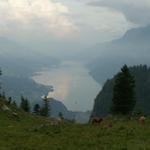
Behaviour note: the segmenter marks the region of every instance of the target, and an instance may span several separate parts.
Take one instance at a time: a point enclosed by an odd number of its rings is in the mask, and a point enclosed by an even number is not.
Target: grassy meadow
[[[100,125],[96,125],[86,124],[85,125],[69,123],[64,123],[60,125],[51,125],[50,120],[46,118],[28,114],[20,111],[16,112],[20,115],[19,119],[14,118],[9,112],[5,112],[1,111],[0,114],[0,150],[150,150],[150,121],[148,118],[144,124],[140,124],[136,119],[130,120],[123,118],[114,118],[110,117],[105,119]]]

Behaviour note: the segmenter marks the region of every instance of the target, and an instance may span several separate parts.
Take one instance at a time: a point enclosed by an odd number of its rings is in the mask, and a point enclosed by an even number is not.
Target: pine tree
[[[23,97],[22,95],[21,98],[20,108],[27,112],[30,112],[30,105],[28,99]]]
[[[21,99],[20,108],[24,110],[24,108],[25,100],[23,96],[21,96]]]
[[[40,115],[40,109],[41,111],[40,106],[39,104],[35,104],[33,110],[34,113],[38,115]]]
[[[30,112],[30,104],[28,99],[26,97],[25,102],[25,107],[24,109],[26,112]]]
[[[47,96],[44,96],[43,100],[44,102],[44,104],[41,110],[41,115],[44,116],[48,117],[50,114],[49,104]]]
[[[2,92],[2,95],[1,95],[3,99],[7,99],[6,98],[5,92]]]
[[[59,115],[59,119],[60,117],[63,121],[64,117],[62,112],[59,112],[58,117]]]
[[[8,104],[11,104],[12,101],[12,97],[9,97],[8,100]]]
[[[2,71],[0,67],[0,77],[2,75]],[[2,84],[0,80],[0,91],[2,89],[1,85],[2,87],[1,83]],[[0,92],[0,98],[2,96],[1,91]]]
[[[124,65],[120,72],[119,72],[115,78],[115,84],[113,90],[113,97],[112,101],[113,103],[112,108],[112,112],[115,114],[121,114],[125,115],[130,114],[133,110],[136,103],[135,98],[135,82],[134,78],[130,73],[129,69],[128,69],[127,65]]]
[[[15,101],[13,101],[12,104],[14,107],[17,107],[17,105]]]
[[[2,75],[2,71],[0,67],[0,75]]]

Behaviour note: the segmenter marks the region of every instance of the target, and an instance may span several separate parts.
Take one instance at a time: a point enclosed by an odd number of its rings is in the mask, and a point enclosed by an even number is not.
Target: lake
[[[101,86],[90,76],[89,71],[82,62],[70,61],[64,61],[59,66],[52,68],[48,69],[48,68],[41,72],[36,73],[33,77],[34,81],[41,84],[46,85],[51,85],[55,88],[53,92],[49,92],[48,97],[52,97],[58,100],[63,102],[69,110],[76,111],[83,111],[92,110],[95,98],[101,89]]]

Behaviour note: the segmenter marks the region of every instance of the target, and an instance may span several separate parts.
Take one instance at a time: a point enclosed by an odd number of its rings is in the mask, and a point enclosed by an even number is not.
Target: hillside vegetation
[[[128,150],[146,150],[150,149],[150,144],[149,146],[150,138],[150,121],[148,118],[144,124],[140,124],[135,117],[135,119],[129,120],[126,118],[117,118],[109,117],[105,118],[101,124],[94,125],[88,124],[83,125],[66,122],[58,125],[52,125],[52,120],[49,118],[42,117],[27,113],[26,113],[19,109],[11,105],[8,105],[1,97],[0,102],[0,149],[3,150]],[[2,109],[5,104],[10,110],[6,110]],[[15,112],[18,116],[16,117],[11,114]]]
[[[140,65],[138,66],[130,67],[130,71],[131,73],[135,78],[136,86],[135,90],[136,94],[136,103],[135,110],[133,111],[138,112],[146,115],[150,115],[150,91],[150,68],[145,65]],[[106,81],[102,89],[98,95],[97,96],[95,100],[95,102],[93,110],[93,116],[105,116],[109,114],[110,113],[110,109],[112,105],[112,101],[113,89],[115,77],[114,75],[114,78],[111,79]]]

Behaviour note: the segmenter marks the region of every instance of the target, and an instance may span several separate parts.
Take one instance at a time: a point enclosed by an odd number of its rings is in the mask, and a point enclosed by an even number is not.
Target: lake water
[[[69,110],[78,111],[83,111],[92,110],[95,98],[101,89],[101,86],[91,77],[87,68],[80,62],[64,61],[60,66],[53,68],[40,72],[33,76],[33,79],[38,83],[45,85],[52,85],[54,88],[54,92],[51,92],[47,95],[61,101],[66,105]]]

